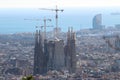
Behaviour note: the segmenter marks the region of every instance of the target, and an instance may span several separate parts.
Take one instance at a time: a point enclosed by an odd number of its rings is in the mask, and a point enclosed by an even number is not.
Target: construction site
[[[61,71],[63,70],[67,70],[71,73],[74,73],[76,69],[76,57],[75,38],[76,40],[75,36],[75,32],[74,32],[72,27],[68,29],[67,36],[67,40],[66,44],[65,41],[59,38],[59,33],[60,35],[58,25],[58,11],[63,11],[61,8],[61,10],[56,7],[56,9],[47,9],[41,8],[44,10],[51,10],[56,12],[56,17],[55,15],[56,22],[56,26],[54,30],[54,36],[52,40],[47,39],[46,34],[46,21],[49,20],[50,22],[50,19],[44,19],[44,31],[39,30],[41,29],[36,30],[35,37],[35,41],[34,58],[34,69],[33,74],[35,75],[39,74],[42,75],[47,73],[48,71],[53,70]]]
[[[96,14],[94,16],[91,22],[92,22],[92,28],[86,29],[77,29],[76,31],[75,27],[80,27],[78,26],[65,26],[68,30],[65,32],[62,31],[64,25],[63,23],[60,27],[60,21],[61,23],[62,19],[65,24],[69,18],[68,18],[65,23],[64,20],[60,17],[63,17],[63,15],[61,16],[57,14],[64,12],[64,10],[60,9],[56,6],[57,7],[52,9],[48,8],[41,8],[37,9],[41,14],[43,10],[52,12],[56,15],[54,17],[52,14],[53,19],[47,16],[43,18],[35,19],[36,18],[30,19],[26,18],[26,19],[22,18],[23,20],[32,21],[40,21],[38,22],[43,24],[41,25],[33,25],[32,30],[34,32],[27,32],[11,34],[0,34],[0,80],[25,80],[29,79],[34,80],[120,80],[120,55],[119,57],[120,51],[120,24],[118,23],[117,23],[113,26],[107,26],[102,23],[102,13]],[[51,32],[47,30],[52,29]],[[52,22],[52,25],[48,24]],[[47,11],[45,15],[48,14]],[[111,15],[115,15],[117,14],[113,14]],[[72,21],[71,18],[70,21]],[[75,20],[78,21],[80,20]]]

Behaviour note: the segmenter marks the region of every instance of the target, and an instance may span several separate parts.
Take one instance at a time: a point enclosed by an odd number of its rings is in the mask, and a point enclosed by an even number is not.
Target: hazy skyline
[[[43,23],[42,21],[38,22],[34,21],[25,21],[24,18],[30,18],[41,19],[45,17],[47,18],[51,18],[52,20],[53,21],[49,24],[47,25],[53,25],[55,28],[55,12],[43,10],[39,10],[38,8],[43,8],[54,9],[56,5],[61,9],[64,9],[64,12],[61,13],[60,11],[59,16],[59,21],[58,25],[62,28],[62,30],[66,31],[69,26],[73,26],[75,30],[90,28],[92,28],[92,20],[95,15],[101,13],[103,17],[102,20],[103,21],[103,25],[109,26],[113,26],[116,24],[120,24],[119,22],[120,20],[119,15],[115,16],[111,15],[111,13],[120,13],[120,1],[118,0],[0,0],[0,33],[7,33],[24,32],[33,32],[35,28],[36,25],[43,25]]]

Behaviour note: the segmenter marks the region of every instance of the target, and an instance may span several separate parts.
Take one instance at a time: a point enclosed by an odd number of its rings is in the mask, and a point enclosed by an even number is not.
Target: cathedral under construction
[[[43,39],[42,34],[43,33],[39,30],[36,30],[35,37],[35,41],[34,56],[34,68],[33,73],[34,75],[38,74],[42,75],[47,73],[47,71],[51,70],[55,70],[60,71],[65,69],[69,71],[70,73],[74,73],[76,69],[76,57],[75,42],[76,37],[75,35],[75,31],[74,33],[72,28],[70,28],[69,30],[68,28],[67,36],[67,40],[65,44],[64,41],[65,40],[57,39],[53,40]]]

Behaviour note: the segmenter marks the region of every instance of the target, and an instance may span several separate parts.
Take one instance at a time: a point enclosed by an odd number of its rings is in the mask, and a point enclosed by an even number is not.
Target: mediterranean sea
[[[40,10],[37,8],[0,8],[0,34],[18,33],[21,32],[34,32],[36,30],[35,26],[42,26],[44,25],[43,20],[44,18],[48,19],[48,18],[53,20],[51,22],[47,22],[47,26],[54,26],[52,27],[47,27],[47,31],[51,31],[55,26],[55,12],[47,10]],[[111,26],[115,26],[116,24],[120,24],[120,14],[116,15],[112,15],[112,13],[118,13],[120,12],[120,8],[74,8],[65,8],[63,12],[59,12],[58,19],[59,23],[58,24],[59,26],[64,32],[67,31],[68,27],[73,27],[75,31],[82,29],[87,29],[92,28],[92,21],[93,17],[97,14],[102,14],[102,24],[106,26],[107,27]],[[32,20],[23,20],[25,19],[34,19]],[[36,21],[35,19],[40,19],[40,21]]]

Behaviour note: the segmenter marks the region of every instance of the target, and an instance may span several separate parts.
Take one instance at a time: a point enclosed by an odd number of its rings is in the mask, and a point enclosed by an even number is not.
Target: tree
[[[34,80],[33,76],[30,75],[30,76],[23,77],[22,80]]]

